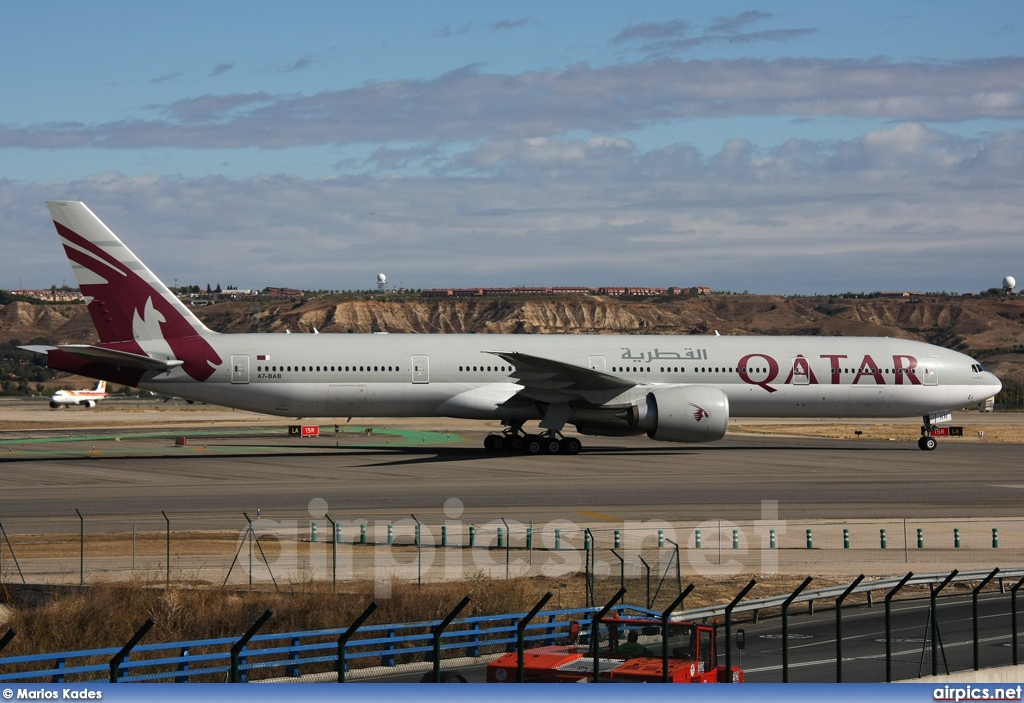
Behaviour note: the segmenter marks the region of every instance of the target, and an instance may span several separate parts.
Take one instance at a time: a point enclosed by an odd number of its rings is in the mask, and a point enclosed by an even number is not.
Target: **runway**
[[[339,518],[386,519],[411,515],[443,520],[445,501],[455,497],[463,503],[463,521],[485,521],[505,516],[519,521],[560,519],[697,521],[710,519],[751,520],[761,518],[762,500],[777,501],[780,520],[983,517],[1019,515],[1024,491],[1019,445],[950,440],[942,443],[936,452],[921,452],[914,443],[736,435],[714,444],[691,446],[657,444],[643,438],[585,438],[585,453],[577,456],[494,455],[479,449],[484,431],[473,427],[453,435],[424,435],[419,444],[399,437],[392,442],[378,431],[373,444],[360,445],[323,436],[318,440],[214,437],[177,448],[169,437],[89,443],[75,450],[66,442],[47,444],[56,454],[34,447],[0,448],[0,519],[41,519],[80,511],[92,515],[158,514],[161,510],[195,519],[250,511],[283,517],[308,516],[310,500],[322,499]]]

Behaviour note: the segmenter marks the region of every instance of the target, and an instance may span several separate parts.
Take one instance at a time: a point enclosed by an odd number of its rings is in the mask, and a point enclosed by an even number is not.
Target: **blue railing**
[[[230,669],[230,650],[236,638],[216,639],[137,645],[119,667],[119,682],[163,681],[187,683],[194,677],[225,677]],[[300,677],[304,667],[329,663],[337,670],[337,641],[345,628],[254,636],[242,651],[239,666],[243,682],[250,672],[280,669],[285,677]],[[64,683],[70,675],[81,681],[106,680],[110,672],[110,661],[121,649],[117,647],[0,658],[0,682],[30,681]],[[433,653],[432,630],[441,620],[411,623],[363,626],[347,645],[345,652],[346,663],[361,659],[379,659],[381,666],[396,666],[398,656],[431,662]],[[517,623],[526,613],[456,619],[441,637],[441,650],[455,656],[479,657],[482,647],[505,647],[506,651],[515,651]],[[581,621],[581,638],[589,637],[588,627],[594,608],[542,611],[526,628],[526,642],[534,646],[553,644],[575,619]],[[654,610],[621,604],[613,609],[618,612],[628,611],[642,615],[661,616]]]

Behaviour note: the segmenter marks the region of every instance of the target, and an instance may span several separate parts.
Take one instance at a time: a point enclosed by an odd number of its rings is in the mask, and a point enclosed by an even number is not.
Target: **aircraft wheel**
[[[545,453],[553,455],[559,453],[561,449],[561,441],[555,437],[547,437],[543,439]]]
[[[918,443],[920,449],[927,451],[931,451],[937,448],[937,441],[932,437],[921,437]]]
[[[563,438],[560,443],[562,452],[571,455],[576,455],[581,451],[582,447],[581,442],[575,438],[570,437],[566,438]]]
[[[524,451],[524,446],[525,438],[521,435],[516,434],[510,437],[508,441],[508,448],[513,451]]]
[[[523,441],[523,451],[527,454],[534,455],[538,454],[543,450],[544,446],[542,438],[536,435],[527,435]]]
[[[504,437],[494,434],[485,436],[484,447],[487,451],[494,452],[502,451],[504,446]]]

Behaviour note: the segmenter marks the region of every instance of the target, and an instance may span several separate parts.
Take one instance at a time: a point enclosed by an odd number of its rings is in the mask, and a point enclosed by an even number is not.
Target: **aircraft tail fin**
[[[102,343],[114,343],[140,339],[201,334],[210,332],[87,206],[80,202],[47,202],[48,207]],[[149,307],[159,312],[161,330],[154,329],[153,323],[144,313]]]
[[[83,202],[57,201],[47,203],[63,246],[86,302],[102,346],[132,354],[167,360],[181,360],[184,371],[197,380],[205,380],[222,361],[204,337],[213,334],[136,256]]]
[[[106,380],[100,380],[97,385],[95,391],[99,393],[106,393]]]

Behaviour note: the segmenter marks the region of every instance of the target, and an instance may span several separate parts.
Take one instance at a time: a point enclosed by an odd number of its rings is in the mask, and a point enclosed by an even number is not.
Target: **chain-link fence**
[[[317,582],[374,581],[377,595],[386,598],[391,583],[457,581],[479,578],[505,579],[540,576],[555,578],[586,575],[588,605],[593,605],[621,585],[629,588],[633,602],[652,608],[669,592],[679,592],[686,577],[724,577],[744,574],[846,576],[859,573],[888,574],[910,569],[933,572],[956,568],[983,569],[995,563],[1024,563],[1024,518],[896,520],[785,521],[772,518],[743,522],[712,520],[695,523],[657,521],[587,524],[558,520],[537,524],[505,518],[475,525],[459,521],[433,522],[413,517],[393,520],[297,519],[252,515],[195,518],[160,514],[120,517],[72,514],[28,521],[0,520],[0,583],[70,584],[132,581],[155,585],[220,586],[287,589],[290,585]]]
[[[1000,571],[917,575],[873,580],[861,576],[839,586],[808,588],[810,577],[791,592],[758,599],[756,578],[724,596],[716,605],[686,609],[683,602],[693,585],[676,594],[663,611],[618,604],[624,594],[620,588],[603,605],[565,610],[546,610],[550,591],[530,611],[488,616],[461,617],[472,596],[447,602],[442,619],[385,625],[368,620],[378,606],[373,602],[345,629],[273,633],[273,610],[267,610],[239,637],[139,645],[146,633],[160,626],[149,619],[125,646],[0,659],[0,682],[31,680],[84,681],[110,677],[111,681],[240,681],[261,679],[318,681],[529,682],[608,681],[618,682],[857,681],[907,680],[927,675],[1021,663],[1017,594],[1024,583],[1024,569]]]

